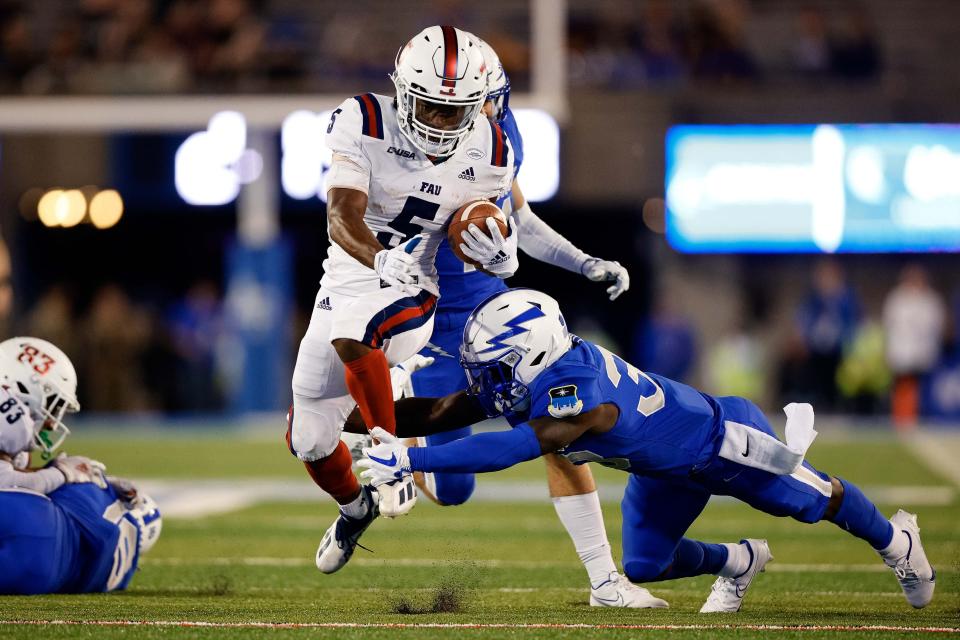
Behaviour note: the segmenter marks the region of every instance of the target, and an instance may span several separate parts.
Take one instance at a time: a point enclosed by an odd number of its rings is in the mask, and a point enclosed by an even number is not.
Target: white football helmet
[[[473,37],[479,46],[484,58],[487,69],[487,93],[486,100],[493,102],[493,117],[499,124],[504,119],[508,106],[510,90],[510,81],[496,52],[487,42],[474,35]]]
[[[450,26],[434,26],[424,29],[399,50],[395,62],[395,70],[391,77],[397,90],[397,116],[400,129],[413,145],[430,156],[441,157],[452,155],[460,143],[469,136],[486,99],[487,77],[484,59],[479,47],[468,33]]]
[[[48,455],[58,448],[70,431],[61,420],[65,414],[79,411],[79,403],[76,396],[77,376],[71,361],[64,352],[48,341],[32,337],[16,337],[0,342],[0,381],[10,393],[26,406],[34,423],[34,446]]]
[[[570,350],[572,339],[556,300],[544,293],[526,288],[515,288],[493,295],[477,306],[465,324],[460,353],[461,364],[467,375],[471,393],[477,397],[491,418],[506,411],[522,411],[528,407],[529,386],[538,375]]]
[[[151,497],[143,493],[139,493],[129,507],[129,513],[137,523],[140,533],[139,552],[143,554],[149,552],[156,543],[162,530],[162,517],[157,504]]]

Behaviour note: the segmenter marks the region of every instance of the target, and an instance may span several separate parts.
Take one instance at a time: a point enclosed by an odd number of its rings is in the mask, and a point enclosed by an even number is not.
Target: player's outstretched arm
[[[600,432],[609,430],[616,421],[617,409],[609,405],[601,405],[590,411],[570,418],[556,419],[548,417],[537,418],[508,430],[476,434],[446,444],[427,447],[406,447],[396,438],[377,428],[370,434],[381,439],[381,443],[363,451],[368,456],[357,464],[368,469],[362,475],[375,483],[397,479],[414,471],[465,473],[477,473],[497,471],[563,448],[590,429]]]
[[[583,275],[593,281],[611,281],[614,283],[606,290],[612,301],[629,288],[629,272],[617,262],[591,257],[553,229],[533,212],[523,195],[518,183],[514,181],[512,196],[515,212],[514,216],[519,234],[519,246],[525,253],[538,260]]]

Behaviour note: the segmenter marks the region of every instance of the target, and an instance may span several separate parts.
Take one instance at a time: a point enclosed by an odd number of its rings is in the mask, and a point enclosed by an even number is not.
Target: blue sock
[[[717,574],[724,566],[728,557],[728,550],[723,544],[712,544],[686,538],[682,538],[675,553],[674,561],[661,579],[665,580],[709,574]]]
[[[843,479],[839,479],[844,489],[844,494],[842,502],[833,522],[857,537],[865,540],[875,549],[879,550],[889,546],[893,536],[893,528],[887,519],[882,516],[874,504],[870,502],[857,486]]]

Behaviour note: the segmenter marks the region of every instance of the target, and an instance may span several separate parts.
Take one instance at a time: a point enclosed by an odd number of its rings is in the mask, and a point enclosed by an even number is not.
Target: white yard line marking
[[[414,567],[459,566],[469,567],[539,569],[546,568],[581,567],[576,561],[538,561],[483,559],[465,560],[461,559],[415,558],[378,559],[353,557],[351,565],[360,566],[391,567]],[[313,566],[314,561],[310,558],[268,557],[179,557],[157,558],[145,557],[140,564],[144,566],[252,566],[283,567]],[[769,572],[800,573],[884,573],[891,570],[879,561],[871,564],[830,564],[772,563],[765,569]],[[946,573],[957,572],[953,567],[937,567],[938,573]]]
[[[932,432],[921,432],[909,436],[904,439],[906,445],[920,462],[939,475],[953,482],[955,486],[960,487],[960,466],[957,462],[960,457],[960,435]]]
[[[158,502],[165,517],[195,519],[232,512],[264,503],[277,502],[320,503],[331,502],[330,498],[306,480],[260,478],[256,479],[206,479],[184,480],[145,479],[137,483]],[[956,496],[956,488],[949,486],[868,486],[863,489],[871,499],[882,504],[908,504],[912,506],[942,506],[951,504]],[[549,499],[545,482],[488,482],[479,484],[471,500],[475,502],[548,503]],[[623,485],[603,484],[598,488],[604,500],[619,499],[623,492]],[[714,500],[732,502],[732,498],[718,496]],[[960,469],[957,480],[960,487]]]
[[[15,620],[11,621],[0,621],[0,625],[23,626],[45,626],[49,625],[118,627],[133,626],[217,628],[235,629],[363,628],[416,629],[562,629],[608,630],[613,629],[638,630],[725,630],[873,632],[877,631],[960,634],[960,627],[925,627],[878,625],[781,625],[747,624],[740,625],[724,624],[598,624],[576,623],[356,623],[341,622],[311,623],[171,621],[105,620]]]

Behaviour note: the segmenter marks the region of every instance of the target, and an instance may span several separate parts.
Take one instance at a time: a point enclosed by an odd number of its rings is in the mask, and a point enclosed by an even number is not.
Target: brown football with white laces
[[[476,225],[485,235],[490,236],[487,222],[487,218],[494,218],[497,222],[501,233],[504,237],[508,236],[510,231],[506,215],[497,205],[487,200],[474,200],[463,205],[449,218],[448,241],[453,252],[461,261],[474,266],[479,266],[475,261],[462,253],[459,246],[463,242],[460,235],[465,233],[470,224]]]

